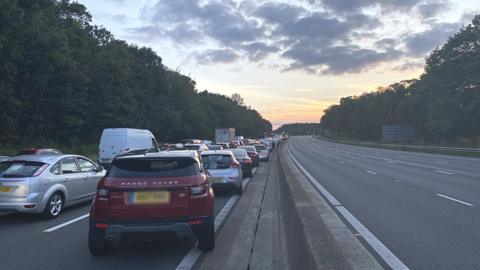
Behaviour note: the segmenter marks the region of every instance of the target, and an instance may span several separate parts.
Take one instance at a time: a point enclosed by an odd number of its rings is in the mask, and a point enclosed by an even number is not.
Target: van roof
[[[117,134],[121,133],[119,134],[146,134],[153,135],[151,131],[150,130],[142,129],[123,128],[108,128],[103,130],[102,135],[105,134],[113,133]]]

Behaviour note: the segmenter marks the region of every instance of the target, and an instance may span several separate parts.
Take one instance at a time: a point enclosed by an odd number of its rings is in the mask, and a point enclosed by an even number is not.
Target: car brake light
[[[33,176],[39,176],[48,166],[48,164],[45,164],[37,170]]]
[[[100,223],[96,223],[95,226],[100,229],[107,229],[109,226],[109,224]]]
[[[248,160],[245,160],[246,165],[247,164],[251,164],[252,163],[251,159],[246,159]]]
[[[202,220],[198,219],[194,220],[189,220],[188,223],[190,225],[195,225],[202,224],[203,222]]]

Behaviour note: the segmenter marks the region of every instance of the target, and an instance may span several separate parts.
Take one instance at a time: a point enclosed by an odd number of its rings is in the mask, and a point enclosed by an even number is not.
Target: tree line
[[[331,136],[352,139],[375,141],[381,140],[381,126],[386,125],[413,125],[417,143],[449,144],[471,146],[480,145],[480,15],[477,15],[469,25],[463,27],[442,46],[434,50],[426,59],[424,72],[419,79],[402,81],[359,96],[353,96],[342,98],[339,104],[331,106],[325,110],[320,123],[324,133]]]
[[[279,134],[284,133],[288,134],[289,136],[306,135],[319,135],[320,133],[320,124],[316,123],[293,123],[289,124],[285,124],[281,126],[277,129],[274,132]]]
[[[0,117],[2,125],[0,132],[0,145],[8,146],[15,145],[69,145],[97,143],[103,128],[124,127],[150,129],[160,141],[174,141],[185,137],[212,138],[216,127],[235,127],[243,136],[254,136],[271,131],[271,124],[256,111],[246,106],[238,95],[233,98],[207,92],[198,92],[192,79],[163,65],[161,57],[149,48],[135,46],[115,38],[110,32],[91,23],[91,16],[84,5],[66,0],[0,0]]]

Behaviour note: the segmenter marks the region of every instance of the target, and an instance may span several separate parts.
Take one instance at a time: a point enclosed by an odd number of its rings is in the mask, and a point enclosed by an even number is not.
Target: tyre
[[[245,176],[249,177],[253,177],[253,171],[251,168],[247,173],[247,175]]]
[[[243,186],[241,183],[240,185],[235,187],[235,190],[234,190],[236,194],[241,195],[243,192]]]
[[[104,238],[105,234],[106,233],[102,230],[95,228],[94,228],[91,224],[89,228],[88,243],[90,253],[94,256],[103,256],[107,255],[111,252],[112,248],[112,247],[108,241]]]
[[[63,211],[64,201],[64,196],[60,192],[56,192],[48,199],[47,203],[43,212],[43,216],[48,219],[52,219],[58,217],[61,213]]]
[[[208,251],[212,250],[215,246],[215,241],[214,222],[213,217],[209,217],[208,221],[206,222],[204,230],[198,235],[198,246],[200,250],[204,251]]]

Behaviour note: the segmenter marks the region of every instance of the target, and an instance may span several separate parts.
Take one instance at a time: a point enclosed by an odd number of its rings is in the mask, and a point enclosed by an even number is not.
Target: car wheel
[[[253,171],[254,170],[250,169],[247,174],[247,177],[253,177]]]
[[[215,239],[214,222],[213,217],[209,217],[208,221],[206,222],[204,230],[198,235],[198,246],[200,250],[204,251],[208,251],[212,250],[215,246]]]
[[[243,186],[241,183],[240,185],[235,187],[235,193],[239,195],[241,195],[243,192]]]
[[[58,217],[63,210],[64,202],[64,198],[62,194],[58,192],[56,192],[48,199],[47,203],[43,212],[43,216],[48,219],[50,219]]]
[[[91,224],[89,228],[88,243],[90,253],[94,256],[103,256],[107,255],[111,252],[112,248],[112,247],[108,241],[104,238],[105,234],[106,233],[102,230],[95,228],[94,228]]]

